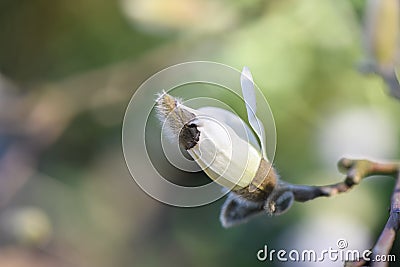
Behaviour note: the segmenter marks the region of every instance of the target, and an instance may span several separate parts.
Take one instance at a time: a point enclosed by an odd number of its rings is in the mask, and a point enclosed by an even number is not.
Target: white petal
[[[267,158],[266,154],[265,131],[262,122],[257,118],[256,113],[256,99],[253,79],[250,71],[248,67],[244,67],[242,72],[241,79],[241,84],[243,96],[245,101],[248,118],[250,125],[257,135],[261,144],[262,152],[264,158]]]
[[[231,127],[213,117],[206,117],[199,115],[196,119],[197,128],[200,132],[200,136],[199,141],[196,146],[188,150],[189,153],[203,169],[206,167],[205,172],[214,180],[218,183],[224,186],[233,187],[238,186],[242,188],[248,186],[256,174],[261,158],[260,152],[248,142],[239,137]],[[222,180],[218,178],[223,176]],[[220,177],[214,177],[218,175]]]
[[[202,107],[197,110],[202,113],[207,114],[215,118],[219,121],[231,127],[240,138],[244,140],[248,140],[255,148],[260,149],[260,146],[256,136],[254,135],[253,131],[249,128],[248,124],[243,121],[240,117],[230,111],[221,108],[215,107]]]

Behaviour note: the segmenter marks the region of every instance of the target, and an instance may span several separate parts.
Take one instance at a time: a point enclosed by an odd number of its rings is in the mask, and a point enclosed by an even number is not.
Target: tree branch
[[[395,177],[396,181],[391,201],[390,215],[386,224],[374,247],[371,249],[370,262],[363,260],[355,262],[347,262],[345,266],[350,266],[354,267],[361,266],[366,266],[381,267],[388,266],[388,261],[384,262],[372,261],[378,256],[385,256],[389,254],[392,248],[396,233],[400,228],[400,163],[379,163],[366,160],[357,160],[343,159],[339,161],[338,166],[341,171],[346,174],[346,179],[342,182],[330,185],[322,186],[311,186],[287,184],[287,189],[293,192],[296,201],[303,202],[311,200],[320,197],[329,197],[341,193],[346,192],[365,178],[375,175],[383,175]]]
[[[399,217],[400,210],[400,175],[398,175],[392,196],[391,200],[391,204],[390,215],[384,229],[383,230],[372,250],[372,260],[378,255],[388,255],[390,252],[394,242],[396,236],[396,232],[400,229],[400,215]],[[386,262],[372,262],[371,266],[380,267],[386,266],[389,264]]]
[[[289,190],[293,192],[296,201],[301,202],[309,201],[318,197],[329,197],[337,194],[346,192],[355,185],[361,182],[362,179],[375,175],[386,175],[395,177],[399,171],[400,164],[394,163],[378,163],[367,160],[352,160],[343,158],[339,161],[338,166],[340,171],[346,175],[345,181],[331,185],[319,186],[313,186],[289,184],[287,186]]]

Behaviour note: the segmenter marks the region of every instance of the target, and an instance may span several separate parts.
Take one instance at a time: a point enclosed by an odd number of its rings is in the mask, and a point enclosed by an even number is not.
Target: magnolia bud
[[[157,109],[160,119],[164,123],[163,127],[172,140],[178,140],[179,144],[185,149],[210,178],[225,187],[238,189],[247,187],[256,175],[258,169],[262,158],[261,154],[249,141],[238,135],[232,127],[225,122],[218,119],[218,112],[224,112],[217,108],[198,110],[192,109],[184,105],[177,99],[163,92],[157,100]],[[245,123],[238,117],[231,112],[232,120],[241,121],[244,128]],[[210,110],[216,114],[209,113]]]
[[[375,60],[377,67],[383,70],[391,70],[396,63],[399,51],[400,23],[400,2],[397,0],[369,0],[367,3],[365,19],[365,46],[368,54],[371,59]]]
[[[163,124],[163,131],[173,142],[177,143],[186,150],[189,154],[210,178],[219,184],[232,190],[231,191],[221,210],[220,219],[223,226],[228,227],[247,221],[250,217],[264,212],[271,215],[278,215],[288,210],[292,204],[294,197],[292,192],[286,188],[284,181],[279,181],[278,177],[267,158],[264,127],[256,115],[256,98],[254,90],[254,83],[249,69],[244,66],[241,77],[242,92],[245,101],[248,118],[251,130],[240,117],[226,110],[214,107],[205,107],[198,109],[193,109],[186,106],[178,99],[171,96],[164,92],[157,99],[157,110],[159,118]]]
[[[400,0],[368,0],[365,15],[364,40],[364,45],[367,56],[367,62],[360,67],[363,72],[373,72],[379,74],[386,83],[390,91],[391,95],[400,99],[400,86],[396,72],[396,68],[399,62],[400,44]]]

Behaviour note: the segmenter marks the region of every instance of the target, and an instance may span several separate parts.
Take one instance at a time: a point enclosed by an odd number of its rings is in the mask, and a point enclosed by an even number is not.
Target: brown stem
[[[384,175],[395,176],[399,171],[400,165],[396,163],[378,163],[367,160],[357,160],[343,159],[339,161],[338,166],[340,171],[346,174],[346,177],[344,181],[335,184],[322,186],[312,186],[291,184],[287,184],[288,189],[293,192],[296,201],[303,202],[311,200],[320,197],[329,197],[337,194],[346,192],[363,179],[375,175]]]
[[[376,259],[376,256],[380,256],[383,255],[387,256],[390,252],[394,242],[396,236],[396,232],[399,230],[400,226],[400,175],[398,175],[392,196],[391,201],[390,215],[386,224],[382,232],[372,250],[372,259]],[[375,261],[371,263],[371,266],[376,267],[381,267],[388,266],[388,262],[381,262]]]

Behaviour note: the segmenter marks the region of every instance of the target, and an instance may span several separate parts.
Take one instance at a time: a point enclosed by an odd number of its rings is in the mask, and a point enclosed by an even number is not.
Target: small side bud
[[[272,195],[271,196],[266,202],[265,206],[264,207],[270,215],[280,215],[286,212],[292,205],[294,200],[294,196],[292,192],[290,191],[284,190],[286,191],[281,191]]]

